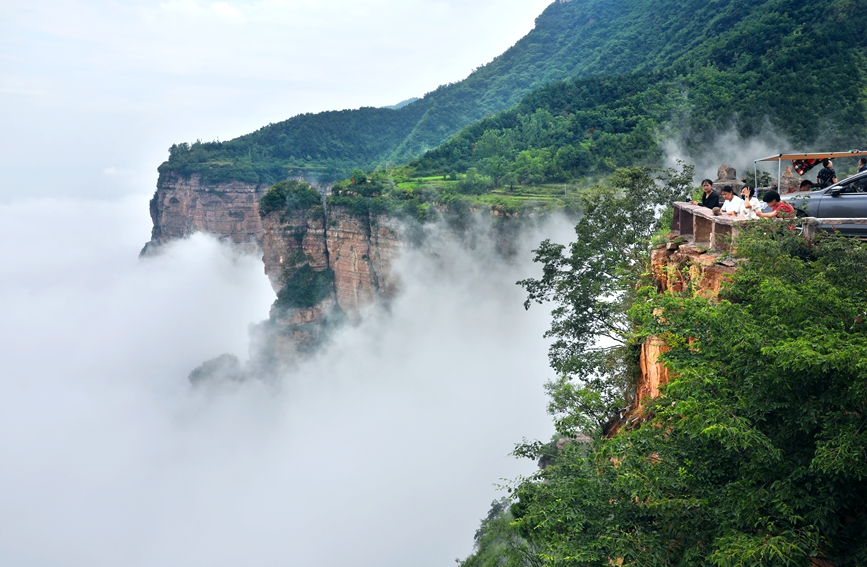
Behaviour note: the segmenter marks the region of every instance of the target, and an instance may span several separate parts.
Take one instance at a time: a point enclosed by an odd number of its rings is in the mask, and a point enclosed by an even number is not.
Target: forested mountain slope
[[[231,141],[175,145],[160,172],[202,173],[206,182],[216,183],[230,179],[265,184],[301,173],[330,179],[345,175],[352,169],[409,161],[481,118],[511,107],[535,88],[569,78],[632,76],[632,92],[664,82],[665,97],[662,109],[648,109],[654,125],[691,112],[692,104],[699,110],[687,118],[690,130],[701,132],[737,114],[746,130],[758,126],[766,115],[796,141],[810,141],[826,130],[864,123],[865,18],[857,3],[850,0],[797,1],[793,0],[742,1],[734,0],[674,2],[670,0],[574,0],[552,3],[538,19],[534,30],[503,54],[462,81],[439,88],[418,101],[396,110],[368,108],[297,116]],[[600,112],[608,115],[619,99],[604,99]],[[577,101],[578,106],[594,107],[600,100]],[[850,139],[852,130],[838,136]]]
[[[659,55],[649,71],[552,83],[529,94],[517,106],[467,127],[443,145],[412,162],[414,173],[426,175],[477,168],[495,184],[531,184],[608,173],[618,167],[659,161],[661,136],[676,136],[692,150],[699,152],[724,130],[735,128],[742,136],[752,136],[769,127],[802,148],[858,147],[867,135],[867,71],[865,54],[867,15],[850,2],[813,2],[775,1],[757,6],[750,17],[735,21],[736,3],[729,3],[731,15],[719,14],[718,35],[707,34],[686,53],[677,57],[663,45],[657,45]],[[684,12],[701,11],[699,1],[681,5]],[[682,36],[670,29],[677,43],[691,41],[691,33]]]

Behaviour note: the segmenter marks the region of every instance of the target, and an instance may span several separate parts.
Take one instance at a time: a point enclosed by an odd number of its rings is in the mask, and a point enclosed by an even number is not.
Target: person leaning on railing
[[[719,196],[713,189],[713,181],[706,179],[702,181],[701,186],[704,193],[700,202],[693,200],[689,202],[694,205],[700,205],[707,208],[712,209],[720,206]]]
[[[743,200],[735,195],[732,186],[727,185],[722,188],[721,194],[724,202],[721,207],[712,209],[715,215],[724,214],[722,215],[734,216],[738,214],[743,204]]]
[[[755,195],[755,189],[748,186],[744,186],[741,191],[742,201],[738,214],[739,217],[749,219],[756,218],[756,212],[762,210],[759,202]]]
[[[756,216],[760,218],[792,218],[796,217],[794,208],[788,203],[782,202],[780,199],[780,194],[776,191],[772,190],[765,193],[762,200],[772,208],[771,212],[765,213],[759,210],[755,211]]]

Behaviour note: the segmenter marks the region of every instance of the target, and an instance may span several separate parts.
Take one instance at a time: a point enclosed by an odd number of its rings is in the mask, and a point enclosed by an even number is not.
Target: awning
[[[862,154],[867,156],[867,150],[851,150],[844,152],[807,153],[795,153],[781,154],[755,160],[755,162],[779,161],[786,160],[823,159],[829,159],[851,157],[857,157]]]

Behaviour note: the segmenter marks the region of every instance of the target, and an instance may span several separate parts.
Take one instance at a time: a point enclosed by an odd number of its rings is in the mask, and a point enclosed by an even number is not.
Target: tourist
[[[762,200],[772,208],[771,212],[765,213],[759,210],[755,211],[756,216],[763,218],[791,218],[795,217],[795,212],[793,207],[788,203],[782,202],[780,199],[780,194],[776,191],[772,190],[765,193]]]
[[[858,180],[856,187],[859,192],[867,192],[867,175]],[[859,166],[857,173],[867,172],[867,158],[861,158],[859,160],[858,166]]]
[[[755,189],[748,186],[744,186],[741,192],[742,198],[742,204],[738,214],[740,217],[752,219],[752,218],[756,218],[756,212],[761,210],[761,206],[755,195]]]
[[[721,194],[724,202],[721,207],[713,209],[714,214],[722,214],[732,216],[734,216],[738,214],[743,204],[743,200],[735,195],[732,187],[727,185],[722,188]]]
[[[803,180],[800,185],[799,190],[800,191],[812,191],[814,188],[814,184],[809,180]]]
[[[827,158],[822,160],[823,168],[817,176],[817,185],[821,188],[825,188],[837,182],[836,172],[833,168],[833,161]]]
[[[713,182],[708,179],[702,180],[701,186],[704,193],[700,202],[693,200],[691,204],[713,209],[720,206],[719,199],[719,195],[713,191]]]

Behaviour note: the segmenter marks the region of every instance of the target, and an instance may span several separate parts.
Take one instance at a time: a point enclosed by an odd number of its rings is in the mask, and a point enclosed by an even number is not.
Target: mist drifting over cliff
[[[528,250],[543,237],[537,233],[525,237],[515,266],[492,261],[485,244],[470,252],[445,241],[434,254],[408,251],[398,263],[403,289],[387,313],[374,314],[359,326],[342,329],[323,353],[277,384],[256,381],[220,388],[190,388],[185,376],[202,361],[225,351],[246,358],[248,325],[265,318],[273,296],[259,258],[243,254],[202,235],[171,244],[161,256],[139,260],[136,254],[148,229],[142,198],[119,202],[37,201],[0,205],[0,313],[0,338],[3,366],[0,393],[0,564],[13,567],[248,565],[337,566],[447,565],[470,552],[471,535],[497,491],[491,481],[530,472],[534,465],[506,456],[524,435],[547,438],[550,433],[541,384],[547,379],[546,314],[541,308],[525,312],[516,280],[534,273]],[[564,224],[546,228],[562,241],[569,237]]]

